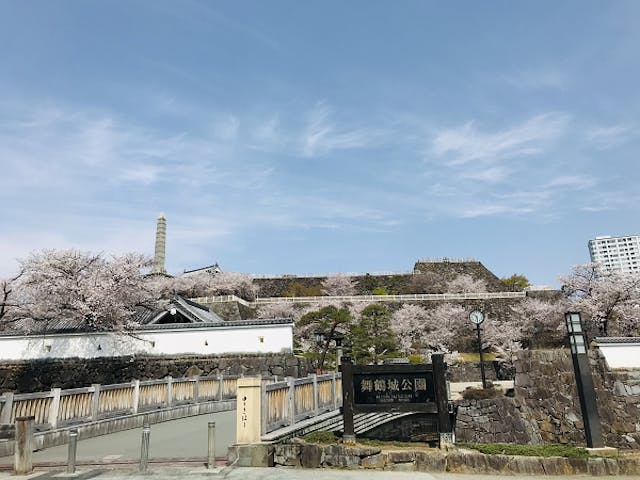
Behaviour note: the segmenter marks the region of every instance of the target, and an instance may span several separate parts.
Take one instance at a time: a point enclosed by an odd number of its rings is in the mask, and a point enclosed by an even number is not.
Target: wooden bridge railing
[[[235,398],[238,376],[223,376],[219,375],[183,378],[168,377],[158,380],[138,381],[112,385],[103,385],[95,384],[89,387],[69,389],[54,388],[48,392],[17,394],[7,392],[0,396],[0,424],[13,424],[16,417],[27,416],[34,416],[37,429],[42,430],[130,414],[134,414],[170,406],[207,401]]]
[[[261,391],[261,431],[263,435],[284,426],[289,426],[307,418],[313,417],[328,411],[336,410],[341,404],[341,375],[334,372],[329,374],[311,376],[297,379],[290,377],[284,381],[271,383],[262,382]]]

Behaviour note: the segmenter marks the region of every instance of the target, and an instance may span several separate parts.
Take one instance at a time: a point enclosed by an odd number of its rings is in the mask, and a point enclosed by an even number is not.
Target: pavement
[[[184,418],[151,425],[149,456],[151,460],[158,458],[207,458],[208,423],[213,420],[216,424],[216,458],[226,458],[228,445],[235,443],[236,413],[236,410]],[[141,447],[141,428],[80,440],[78,443],[76,456],[78,465],[89,462],[100,463],[115,463],[139,461]],[[33,457],[33,464],[66,464],[68,456],[68,445],[62,445],[34,452]],[[0,457],[0,468],[4,469],[13,465],[13,456]]]
[[[225,467],[209,470],[203,467],[150,466],[149,471],[145,473],[138,472],[137,468],[117,469],[113,470],[95,469],[79,470],[77,474],[72,476],[65,474],[63,470],[40,472],[18,477],[8,472],[0,472],[0,480],[14,480],[18,478],[28,480],[66,480],[70,479],[85,480],[94,478],[98,480],[174,480],[178,479],[199,480],[352,480],[497,480],[496,475],[473,475],[465,474],[356,470],[309,469],[279,468],[245,468]],[[517,477],[511,476],[504,479],[522,478],[528,480],[575,480],[576,477],[562,476],[535,476]],[[579,476],[580,480],[601,479],[602,477]],[[639,479],[640,477],[628,476],[624,479]]]

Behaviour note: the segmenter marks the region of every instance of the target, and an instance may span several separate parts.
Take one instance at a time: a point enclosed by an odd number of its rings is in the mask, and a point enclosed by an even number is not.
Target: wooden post
[[[99,412],[100,394],[100,390],[101,384],[93,384],[92,386],[94,390],[93,392],[91,406],[91,420],[96,422],[99,418]]]
[[[441,447],[447,444],[454,443],[454,434],[453,427],[448,409],[448,398],[446,380],[446,367],[443,354],[433,354],[431,357],[432,361],[434,386],[438,416],[438,431],[440,439],[440,445]]]
[[[261,386],[262,380],[258,377],[246,377],[238,379],[237,390],[236,440],[237,444],[248,444],[260,442],[261,438],[261,428],[262,422],[261,417]]]
[[[332,372],[332,392],[333,410],[336,410],[338,407],[337,383],[337,376],[336,371]]]
[[[224,381],[222,373],[217,375],[218,385],[218,389],[219,387],[218,394],[218,400],[221,401],[223,400],[223,391]]]
[[[132,409],[132,413],[136,415],[139,411],[140,393],[140,381],[136,379],[135,379],[133,380],[132,381],[133,390]]]
[[[266,379],[262,379],[261,386],[261,435],[267,434],[267,429],[269,410],[270,405],[269,404],[269,397],[267,396],[266,387],[267,382]]]
[[[34,416],[17,417],[15,423],[16,428],[15,435],[15,442],[14,465],[15,474],[21,475],[30,474],[33,470],[32,454],[34,447]]]
[[[353,406],[354,396],[353,367],[350,357],[342,357],[341,362],[340,369],[342,373],[342,392],[343,404],[342,408],[343,416],[343,443],[355,443],[355,436],[353,414],[354,404]]]
[[[8,424],[12,423],[11,418],[13,408],[14,392],[5,392],[3,395],[5,399],[0,416],[0,424]]]
[[[172,405],[173,403],[173,394],[172,381],[172,377],[167,375],[166,380],[166,406],[168,407]]]
[[[319,394],[318,383],[317,374],[313,374],[312,376],[313,384],[313,415],[317,417],[319,410]]]
[[[195,377],[193,381],[193,397],[192,399],[194,404],[197,404],[199,401],[199,377]]]
[[[52,388],[51,392],[53,397],[50,405],[49,416],[49,423],[52,429],[56,429],[58,425],[58,421],[60,402],[61,392],[61,388]]]
[[[295,425],[295,381],[294,377],[287,377],[287,381],[289,385],[288,398],[289,425]]]

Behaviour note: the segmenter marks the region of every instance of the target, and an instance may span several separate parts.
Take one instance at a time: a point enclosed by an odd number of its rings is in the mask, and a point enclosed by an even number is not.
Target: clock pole
[[[485,389],[487,388],[485,372],[485,367],[483,359],[483,352],[481,340],[481,330],[479,322],[476,326],[477,331],[478,343],[480,361],[480,365],[482,381],[482,388]]]
[[[475,324],[477,333],[478,341],[478,345],[480,361],[480,365],[482,382],[482,388],[486,389],[487,387],[485,371],[485,367],[483,359],[483,352],[481,338],[481,325],[485,318],[483,313],[478,310],[474,310],[469,314],[469,318],[472,323]]]

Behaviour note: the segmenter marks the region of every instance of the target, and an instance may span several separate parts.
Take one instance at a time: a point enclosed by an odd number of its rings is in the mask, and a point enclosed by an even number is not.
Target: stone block
[[[309,444],[301,445],[300,461],[302,468],[319,468],[322,463],[324,454],[322,446],[317,445]]]
[[[483,455],[483,454],[470,451],[458,451],[456,452],[450,452],[446,458],[446,471],[450,473],[486,473],[487,469],[487,456]]]
[[[388,463],[406,463],[415,461],[416,455],[414,451],[391,451],[387,453]]]
[[[278,465],[289,466],[301,466],[300,459],[302,448],[301,444],[279,444],[275,445],[274,452],[274,464]]]
[[[609,458],[589,458],[587,461],[589,471],[589,475],[595,476],[614,475],[619,475],[619,470],[618,463],[615,459]]]
[[[393,471],[398,471],[405,472],[414,471],[416,470],[416,466],[414,462],[407,462],[409,463],[403,462],[405,463],[388,463],[384,470]]]
[[[355,468],[359,468],[360,460],[360,456],[353,454],[348,448],[341,445],[329,445],[324,448],[324,454],[322,462],[323,466],[352,469]]]
[[[446,455],[439,452],[416,452],[415,456],[416,460],[416,470],[426,472],[442,472],[446,471]]]
[[[640,475],[640,458],[625,458],[623,457],[618,459],[619,473],[621,475]]]
[[[365,457],[361,459],[360,465],[364,468],[369,469],[383,469],[387,462],[386,454],[379,453],[375,455]]]
[[[233,445],[229,447],[228,459],[229,463],[239,467],[274,467],[274,446],[266,444],[249,444],[247,445]]]
[[[541,457],[514,456],[509,463],[507,471],[515,475],[545,475],[545,470]]]
[[[508,469],[510,462],[512,457],[505,455],[484,455],[486,464],[486,471],[489,473],[494,473],[502,472]]]

